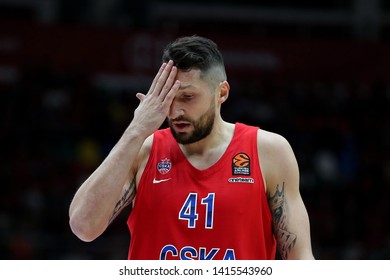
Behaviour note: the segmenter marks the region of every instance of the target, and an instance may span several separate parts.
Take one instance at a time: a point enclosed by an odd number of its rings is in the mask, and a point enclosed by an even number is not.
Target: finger
[[[176,94],[178,91],[180,87],[180,81],[178,80],[176,80],[172,86],[162,102],[162,104],[165,108],[165,106],[171,106],[172,103],[174,98],[175,98]]]
[[[166,84],[168,77],[169,77],[174,66],[173,67],[173,62],[171,59],[166,65],[163,70],[161,74],[158,78],[154,87],[153,92],[157,93],[158,96]],[[175,69],[174,71],[176,71]],[[169,89],[168,90],[169,92]]]
[[[165,83],[162,88],[159,96],[161,101],[163,101],[168,93],[169,93],[171,89],[175,82],[175,80],[177,73],[177,68],[174,66],[173,66],[170,73],[165,82]]]
[[[154,91],[156,84],[161,75],[167,64],[168,63],[163,63],[160,68],[158,72],[154,78],[152,82],[151,86],[147,94],[148,94]]]

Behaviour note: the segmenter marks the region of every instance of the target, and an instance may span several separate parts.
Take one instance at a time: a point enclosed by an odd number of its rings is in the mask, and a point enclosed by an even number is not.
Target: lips
[[[179,131],[180,132],[186,130],[189,126],[190,128],[190,123],[186,122],[178,121],[174,122],[171,124],[174,126],[175,130]]]

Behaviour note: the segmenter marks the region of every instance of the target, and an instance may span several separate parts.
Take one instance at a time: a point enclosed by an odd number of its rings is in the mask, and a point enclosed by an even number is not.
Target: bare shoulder
[[[261,159],[266,161],[270,163],[274,163],[279,165],[284,163],[284,162],[288,163],[291,158],[295,159],[292,148],[290,144],[286,138],[279,134],[260,129],[259,128],[257,140],[259,152]]]
[[[292,179],[295,183],[298,178],[298,167],[294,153],[290,144],[286,138],[279,134],[260,129],[259,128],[257,141],[259,153],[259,160],[266,185],[267,191],[279,184],[279,185],[283,182],[289,181]]]
[[[146,138],[146,139],[143,144],[139,153],[139,157],[141,158],[148,157],[149,154],[151,150],[153,142],[153,134]]]
[[[138,174],[141,173],[142,175],[142,172],[147,162],[152,148],[153,140],[153,134],[148,137],[147,137],[142,146],[139,152],[137,157],[136,162],[134,165],[134,171],[133,169],[134,174]]]
[[[259,147],[262,147],[268,150],[277,150],[281,148],[290,148],[290,145],[287,139],[281,135],[273,132],[267,131],[259,128],[258,133],[258,141]]]

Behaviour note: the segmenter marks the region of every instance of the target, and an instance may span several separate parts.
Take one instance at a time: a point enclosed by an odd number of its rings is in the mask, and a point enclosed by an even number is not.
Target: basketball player
[[[128,222],[131,238],[128,259],[275,259],[277,247],[282,259],[313,259],[310,236],[309,218],[299,191],[299,174],[296,159],[288,142],[280,135],[240,123],[229,123],[223,120],[220,113],[221,105],[228,99],[230,87],[226,76],[223,59],[215,43],[202,36],[181,37],[168,45],[163,54],[163,63],[146,94],[136,93],[140,102],[133,119],[109,155],[81,186],[76,193],[70,207],[70,225],[72,230],[81,240],[91,241],[100,236],[121,210],[129,204],[134,204]],[[169,128],[159,129],[167,117]]]

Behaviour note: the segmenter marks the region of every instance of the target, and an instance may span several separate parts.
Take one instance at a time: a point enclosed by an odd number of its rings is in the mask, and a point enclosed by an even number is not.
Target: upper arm
[[[133,203],[136,195],[138,182],[142,174],[150,153],[151,147],[153,140],[153,135],[146,139],[132,167],[129,171],[127,179],[124,184],[122,190],[121,195],[115,206],[109,222],[111,223],[119,214],[124,208]]]
[[[272,216],[274,234],[277,240],[279,251],[283,259],[308,259],[313,258],[311,249],[310,230],[309,220],[307,212],[299,191],[299,170],[297,162],[291,146],[285,138],[277,134],[261,130],[258,131],[258,140],[259,154],[262,171],[264,178],[269,206]]]

